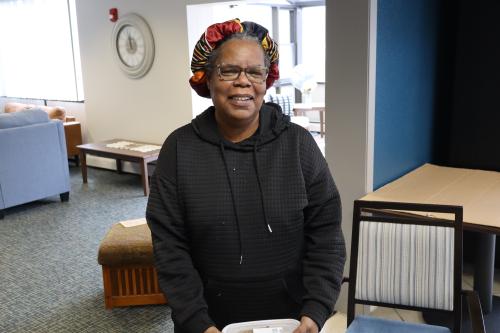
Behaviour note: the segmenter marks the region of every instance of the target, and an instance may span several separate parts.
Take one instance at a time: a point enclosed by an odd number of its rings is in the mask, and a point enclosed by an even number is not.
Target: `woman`
[[[283,115],[278,105],[264,102],[265,91],[279,77],[277,47],[265,28],[251,22],[234,20],[210,26],[195,47],[192,63],[193,76],[189,81],[200,96],[212,98],[213,105],[190,123],[173,132],[164,143],[151,184],[151,190],[146,215],[152,234],[160,287],[168,298],[176,332],[214,333],[231,323],[244,321],[283,318],[298,318],[302,323],[295,333],[317,333],[331,313],[339,292],[345,258],[345,247],[340,222],[340,198],[324,158],[310,134]]]

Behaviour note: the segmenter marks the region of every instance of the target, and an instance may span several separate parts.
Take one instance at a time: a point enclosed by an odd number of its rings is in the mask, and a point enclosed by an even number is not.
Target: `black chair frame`
[[[473,291],[462,291],[462,238],[463,208],[460,206],[428,204],[355,200],[354,205],[350,264],[349,277],[342,282],[349,282],[348,299],[347,327],[351,324],[355,316],[355,305],[358,304],[396,308],[419,311],[436,311],[453,315],[453,333],[460,333],[462,322],[462,296],[466,297],[474,332],[485,333],[483,318],[477,293]],[[454,228],[454,243],[453,310],[450,311],[398,304],[393,304],[355,299],[355,292],[356,288],[360,221],[370,221],[388,223],[420,225]],[[453,214],[453,220],[437,218],[422,213],[440,213]]]

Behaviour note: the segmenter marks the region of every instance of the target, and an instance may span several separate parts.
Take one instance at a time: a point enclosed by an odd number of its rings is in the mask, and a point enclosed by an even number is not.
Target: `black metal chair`
[[[466,296],[474,333],[485,332],[479,300],[475,291],[462,291],[462,207],[458,206],[368,201],[354,201],[350,271],[350,277],[345,279],[349,282],[348,301],[348,333],[390,332],[450,332],[449,327],[391,320],[359,315],[355,316],[355,305],[360,304],[423,311],[431,311],[453,316],[452,332],[460,333],[462,322],[462,296]]]

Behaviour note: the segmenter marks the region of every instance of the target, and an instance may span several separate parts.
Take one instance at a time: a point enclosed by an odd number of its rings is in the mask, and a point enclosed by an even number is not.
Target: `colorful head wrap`
[[[267,29],[256,23],[252,22],[240,22],[238,18],[226,22],[214,24],[208,27],[195,46],[191,62],[191,68],[193,75],[189,81],[191,86],[200,96],[210,98],[210,93],[207,86],[206,65],[210,55],[220,44],[232,34],[237,33],[245,32],[258,38],[264,50],[271,62],[268,76],[266,82],[266,89],[272,86],[275,80],[279,79],[279,72],[278,61],[279,59],[278,46],[270,37]]]

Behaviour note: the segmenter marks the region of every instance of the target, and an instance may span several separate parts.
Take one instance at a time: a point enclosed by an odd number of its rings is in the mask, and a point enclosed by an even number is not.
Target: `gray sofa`
[[[52,196],[59,195],[62,201],[68,201],[70,192],[69,172],[63,123],[58,120],[49,120],[47,113],[37,109],[13,113],[0,113],[0,218],[4,217],[4,209],[29,202]]]

